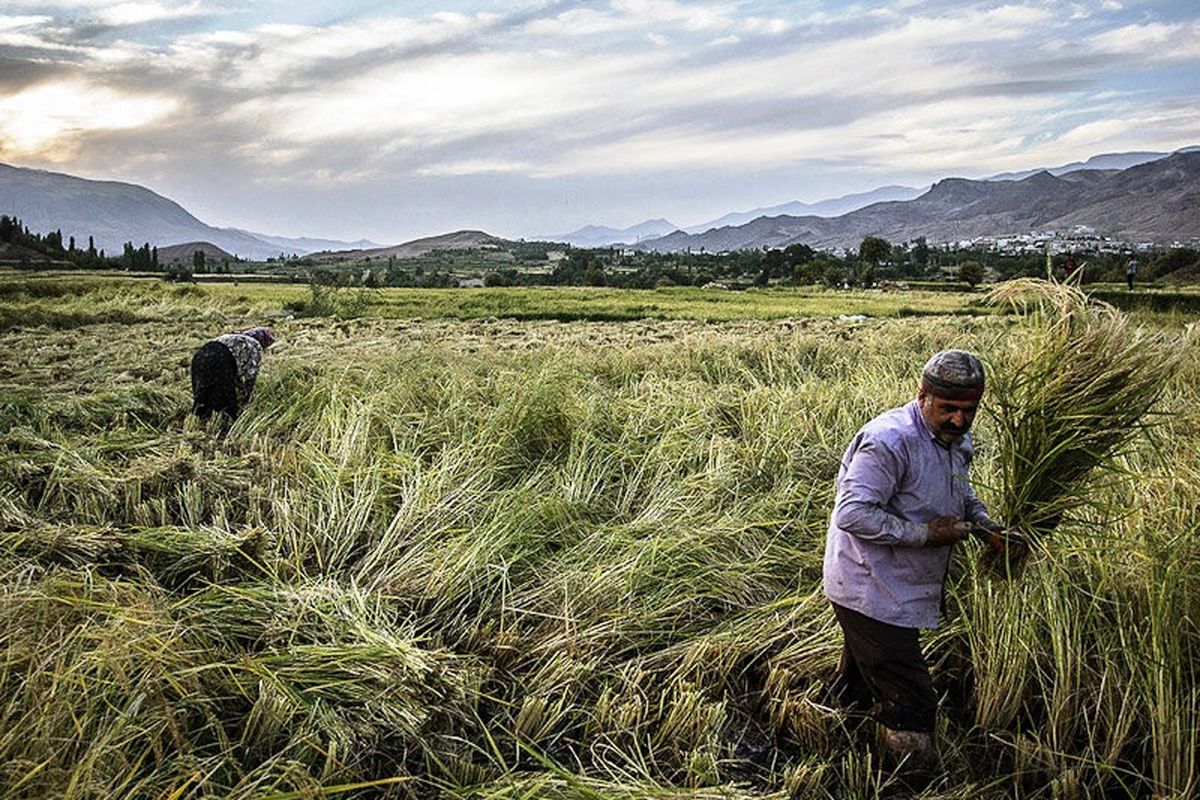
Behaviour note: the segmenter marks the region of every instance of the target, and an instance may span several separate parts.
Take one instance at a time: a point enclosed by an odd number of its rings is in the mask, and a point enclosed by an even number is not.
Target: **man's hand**
[[[997,553],[1002,553],[1006,550],[1005,528],[990,520],[973,523],[972,532],[992,550]]]
[[[967,538],[974,528],[973,524],[955,517],[936,517],[929,522],[929,531],[925,546],[945,546],[954,544]]]

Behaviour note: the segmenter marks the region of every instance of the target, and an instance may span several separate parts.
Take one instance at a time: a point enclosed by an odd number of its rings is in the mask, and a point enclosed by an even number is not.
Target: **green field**
[[[979,295],[967,292],[910,291],[844,291],[808,287],[743,291],[674,287],[651,290],[630,290],[572,287],[491,288],[487,289],[364,289],[349,287],[329,291],[331,309],[343,316],[407,319],[416,318],[478,319],[487,318],[586,320],[694,319],[699,320],[774,319],[847,315],[892,316],[975,312]],[[124,321],[107,317],[138,315],[148,321],[210,308],[237,314],[279,314],[312,301],[313,292],[307,285],[252,282],[206,282],[202,284],[164,284],[152,277],[132,278],[64,273],[30,276],[9,272],[7,281],[0,272],[0,294],[6,301],[4,324],[39,322],[54,325],[56,320],[35,315],[59,313],[65,325],[72,315],[85,322]],[[37,302],[44,298],[55,298],[57,313]],[[135,308],[133,297],[140,299],[142,308]]]
[[[1030,321],[983,306],[977,293],[534,289],[378,291],[353,302],[355,319],[299,315],[308,287],[258,284],[168,285],[153,280],[3,274],[0,284],[0,797],[784,798],[893,796],[896,781],[873,759],[874,731],[828,704],[823,687],[842,640],[820,590],[822,548],[839,458],[857,428],[878,412],[911,399],[921,362],[949,345],[979,350],[1000,379],[1040,345]],[[1190,797],[1200,791],[1200,366],[1193,340],[1155,407],[1151,427],[1110,457],[1071,514],[1013,577],[982,568],[976,544],[964,545],[952,568],[945,623],[925,639],[943,708],[939,737],[945,772],[924,797]],[[250,405],[224,439],[189,416],[188,359],[209,336],[267,321],[277,332]],[[996,507],[1007,494],[997,418],[977,421],[975,478],[981,497]],[[1138,322],[1169,338],[1197,317],[1177,308],[1139,311]]]

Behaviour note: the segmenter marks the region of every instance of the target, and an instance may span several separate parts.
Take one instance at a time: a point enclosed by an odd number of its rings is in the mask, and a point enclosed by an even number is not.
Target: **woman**
[[[194,355],[191,364],[191,374],[194,414],[205,420],[218,411],[233,420],[248,401],[257,376],[263,352],[275,339],[267,327],[253,327],[240,332],[221,335],[203,345]]]

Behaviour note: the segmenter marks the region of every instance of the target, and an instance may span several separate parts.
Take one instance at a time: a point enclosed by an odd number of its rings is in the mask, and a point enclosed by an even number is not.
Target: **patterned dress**
[[[219,412],[233,419],[248,401],[258,374],[263,348],[256,339],[241,333],[223,334],[202,346],[193,357],[191,364],[191,374],[193,397],[193,413],[203,418]]]

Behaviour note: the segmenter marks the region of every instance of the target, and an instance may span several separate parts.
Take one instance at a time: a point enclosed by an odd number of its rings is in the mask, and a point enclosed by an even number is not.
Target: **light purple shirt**
[[[916,399],[908,404],[883,413],[862,428],[852,440],[841,463],[824,556],[824,592],[833,602],[885,623],[911,628],[937,628],[944,582],[953,546],[925,547],[930,519],[937,517],[955,517],[974,522],[988,520],[986,509],[976,496],[966,476],[974,452],[969,434],[948,447],[940,443],[925,423]]]

